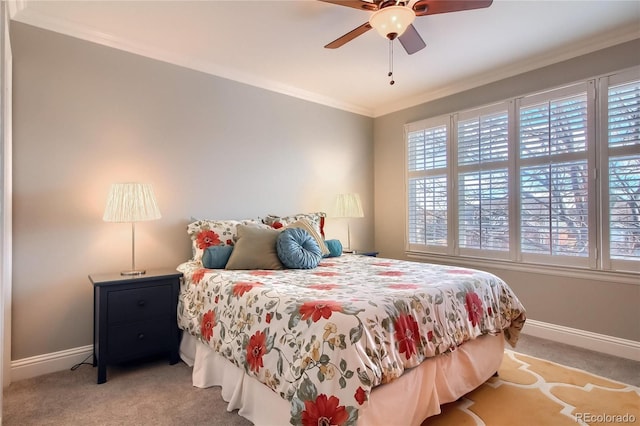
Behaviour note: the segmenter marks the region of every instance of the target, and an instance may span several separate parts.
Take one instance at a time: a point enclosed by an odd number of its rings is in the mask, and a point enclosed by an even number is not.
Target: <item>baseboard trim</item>
[[[527,319],[523,331],[524,334],[574,346],[624,358],[636,361],[640,361],[640,342],[591,332],[573,328]]]
[[[11,363],[11,382],[34,377],[63,370],[68,369],[79,363],[84,361],[93,354],[93,345],[86,345],[88,346],[79,347],[52,353],[35,356],[13,361]],[[87,362],[93,362],[90,358]]]
[[[523,330],[525,334],[579,347],[640,362],[640,342],[609,336],[591,332],[529,319],[527,319]],[[93,345],[88,345],[82,347],[11,361],[11,382],[64,370],[70,368],[74,365],[86,360],[93,352]]]

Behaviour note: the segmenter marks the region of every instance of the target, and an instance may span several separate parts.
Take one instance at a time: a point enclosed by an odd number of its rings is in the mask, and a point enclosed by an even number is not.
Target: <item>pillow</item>
[[[278,229],[286,226],[301,219],[305,219],[309,221],[317,232],[323,237],[325,236],[324,231],[324,225],[326,214],[323,212],[317,212],[313,213],[301,213],[289,216],[284,216],[284,217],[268,214],[263,220],[264,223]]]
[[[343,249],[342,245],[340,241],[336,239],[331,239],[333,240],[326,240],[325,242],[330,253],[329,254],[324,256],[325,257],[337,257],[341,255],[343,250]]]
[[[240,224],[236,226],[237,232],[237,239],[234,248],[224,269],[232,269],[236,270],[241,269],[247,270],[256,269],[282,269],[282,264],[277,254],[276,247],[276,241],[280,231],[271,228]]]
[[[297,228],[302,229],[308,232],[314,239],[318,245],[321,251],[322,256],[326,256],[330,253],[325,242],[323,237],[315,230],[313,226],[308,220],[303,218],[286,226],[286,228]]]
[[[236,226],[240,224],[254,224],[259,225],[261,221],[252,219],[240,220],[220,220],[194,219],[187,227],[187,232],[192,241],[192,261],[201,261],[203,252],[207,247],[214,246],[233,246],[237,238]]]
[[[301,228],[286,228],[278,235],[276,245],[278,257],[286,267],[294,269],[311,269],[317,267],[322,257],[321,251],[315,239],[305,230]]]
[[[210,269],[224,269],[231,254],[234,246],[227,245],[225,246],[211,246],[206,248],[203,253],[202,259],[202,263],[205,268]]]

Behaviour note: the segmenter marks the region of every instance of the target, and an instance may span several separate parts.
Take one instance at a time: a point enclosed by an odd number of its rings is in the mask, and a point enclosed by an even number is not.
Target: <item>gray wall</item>
[[[14,131],[12,360],[84,346],[92,343],[92,288],[86,275],[128,269],[131,263],[131,228],[129,224],[107,223],[101,219],[111,182],[139,181],[153,184],[163,219],[136,225],[136,264],[140,267],[175,267],[191,255],[186,226],[190,218],[239,219],[275,214],[321,211],[331,214],[337,192],[360,192],[366,216],[351,223],[353,247],[373,247],[373,119],[293,98],[13,22],[11,28],[14,65],[13,105]],[[327,238],[347,239],[344,219],[327,219]]]
[[[185,229],[190,217],[241,218],[322,210],[331,213],[336,193],[357,191],[362,195],[366,218],[352,221],[352,246],[367,248],[375,247],[386,257],[404,258],[404,153],[403,124],[499,100],[638,64],[639,40],[374,119],[330,108],[13,22],[11,32],[14,61],[13,108],[14,128],[12,360],[92,344],[92,291],[87,274],[122,270],[130,266],[130,226],[101,221],[109,185],[114,182],[135,181],[153,183],[163,219],[137,225],[137,265],[146,268],[175,266],[190,257],[190,245]],[[505,278],[523,300],[530,318],[554,324],[640,341],[638,305],[640,286],[495,269],[491,271]],[[346,239],[345,220],[328,218],[327,237]],[[615,313],[605,313],[613,305]]]
[[[561,85],[640,64],[640,39],[623,44],[450,96],[377,118],[374,125],[375,144],[374,159],[375,237],[376,247],[384,257],[405,258],[405,199],[404,124],[427,118],[458,111]],[[527,309],[529,318],[549,323],[632,340],[640,342],[640,285],[609,282],[605,280],[580,279],[492,268],[486,268],[506,280],[512,287]]]

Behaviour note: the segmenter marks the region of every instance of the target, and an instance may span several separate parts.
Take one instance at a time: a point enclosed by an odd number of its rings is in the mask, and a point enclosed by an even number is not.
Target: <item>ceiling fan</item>
[[[415,28],[412,23],[415,17],[436,14],[484,8],[489,7],[494,0],[417,0],[410,6],[411,1],[393,0],[320,0],[320,1],[367,11],[374,12],[367,22],[338,38],[325,46],[325,48],[334,49],[340,47],[371,29],[375,28],[382,36],[391,40],[398,39],[408,54],[413,54],[424,48],[426,44]]]

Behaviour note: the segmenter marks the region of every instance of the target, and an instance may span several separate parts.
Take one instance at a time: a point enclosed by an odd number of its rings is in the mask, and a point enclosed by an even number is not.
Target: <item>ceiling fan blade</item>
[[[320,1],[333,4],[349,7],[361,10],[374,11],[378,10],[378,2],[373,2],[362,0],[320,0]]]
[[[412,7],[417,17],[420,16],[460,11],[477,9],[489,7],[492,4],[493,0],[418,0]]]
[[[358,27],[335,40],[323,47],[333,49],[340,47],[350,41],[359,36],[363,34],[372,28],[370,24],[368,22]]]
[[[407,27],[404,33],[400,36],[398,38],[400,42],[408,54],[410,55],[417,52],[422,49],[427,45],[412,24]]]

